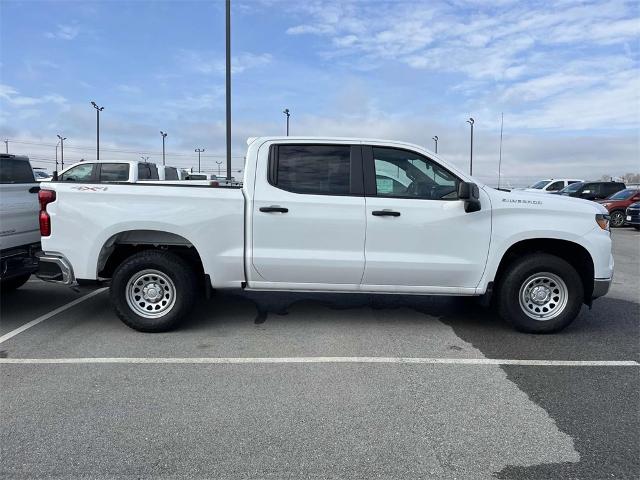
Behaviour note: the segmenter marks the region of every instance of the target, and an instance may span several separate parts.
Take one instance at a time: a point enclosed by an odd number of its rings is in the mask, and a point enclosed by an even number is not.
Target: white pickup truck
[[[566,326],[578,315],[582,306],[607,293],[614,271],[607,211],[600,205],[578,199],[496,190],[482,185],[432,153],[416,145],[390,141],[339,138],[265,137],[249,139],[243,187],[227,187],[50,182],[40,192],[43,255],[40,259],[39,278],[68,284],[110,280],[111,300],[119,317],[129,326],[140,331],[164,331],[175,327],[191,308],[199,289],[223,289],[477,296],[493,296],[501,315],[526,332],[554,332]]]

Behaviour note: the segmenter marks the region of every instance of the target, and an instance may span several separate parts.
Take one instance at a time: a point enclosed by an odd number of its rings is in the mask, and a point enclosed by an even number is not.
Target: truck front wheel
[[[189,313],[195,301],[196,279],[193,270],[190,265],[177,255],[166,251],[151,250],[138,253],[125,260],[114,272],[110,289],[111,300],[120,319],[131,328],[144,332],[163,332],[175,328],[183,317]]]
[[[584,292],[581,279],[574,267],[559,257],[543,253],[527,255],[511,263],[500,282],[497,301],[500,315],[506,320],[512,323],[516,329],[530,333],[549,333],[558,331],[566,327],[577,317],[583,304]]]

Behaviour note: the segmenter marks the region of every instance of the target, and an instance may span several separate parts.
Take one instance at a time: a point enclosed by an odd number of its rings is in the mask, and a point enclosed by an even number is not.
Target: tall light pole
[[[58,141],[55,148],[55,170],[58,171],[58,148],[60,144],[60,141]]]
[[[68,139],[58,134],[57,137],[58,137],[60,141],[61,151],[61,169],[64,170],[64,140]]]
[[[503,131],[504,116],[502,111],[501,116],[501,124],[500,135],[499,156],[498,177],[498,189],[500,189],[501,183],[501,171],[502,153]]]
[[[163,167],[165,164],[165,139],[167,135],[168,134],[160,130],[160,133],[162,137],[162,149]]]
[[[91,101],[92,106],[96,109],[97,118],[96,131],[96,160],[99,160],[99,124],[100,112],[105,109],[103,108],[105,107],[100,107],[93,101]]]
[[[472,175],[473,169],[473,136],[474,124],[474,120],[471,116],[468,121],[466,122],[470,124],[470,175]]]
[[[437,135],[431,138],[434,140],[435,144],[435,152],[437,155],[438,151],[438,137]]]
[[[220,171],[221,167],[220,167],[223,162],[221,161],[216,161],[216,164],[218,164],[218,176],[220,176]]]
[[[203,148],[198,148],[194,151],[198,153],[198,172],[201,172],[201,153],[205,151],[205,149]]]
[[[4,140],[6,151],[7,155],[9,152],[9,140],[7,139]]]
[[[140,158],[142,159],[144,163],[148,163],[148,161],[150,157],[148,156],[141,156]]]
[[[289,136],[289,126],[290,116],[290,112],[288,108],[286,108],[283,112],[286,116],[286,136]]]
[[[227,180],[231,181],[231,38],[230,34],[231,26],[231,7],[230,0],[225,0],[225,7],[226,31],[226,156]]]

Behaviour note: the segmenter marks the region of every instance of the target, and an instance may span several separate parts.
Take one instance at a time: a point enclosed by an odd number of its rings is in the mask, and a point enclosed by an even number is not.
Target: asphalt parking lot
[[[613,232],[616,273],[611,292],[584,312],[567,330],[555,335],[520,334],[468,299],[367,296],[305,297],[282,295],[249,298],[223,293],[200,305],[181,330],[163,334],[144,334],[129,329],[113,315],[106,291],[78,292],[32,279],[18,291],[2,296],[0,330],[0,477],[5,478],[218,478],[222,479],[339,478],[573,479],[636,478],[640,472],[639,416],[640,330],[640,232],[624,228]]]

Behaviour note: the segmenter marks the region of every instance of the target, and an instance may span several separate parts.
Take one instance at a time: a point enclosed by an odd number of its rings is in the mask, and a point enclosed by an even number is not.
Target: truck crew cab
[[[176,327],[194,303],[198,286],[204,282],[206,288],[259,290],[477,296],[493,294],[501,315],[526,332],[555,332],[572,322],[585,304],[607,292],[614,271],[607,211],[598,204],[560,196],[498,191],[480,183],[424,148],[401,142],[352,138],[266,137],[249,139],[243,186],[178,186],[114,183],[96,188],[92,185],[50,182],[41,193],[44,249],[39,277],[72,285],[78,280],[110,280],[111,301],[122,321],[140,331],[163,331]]]

